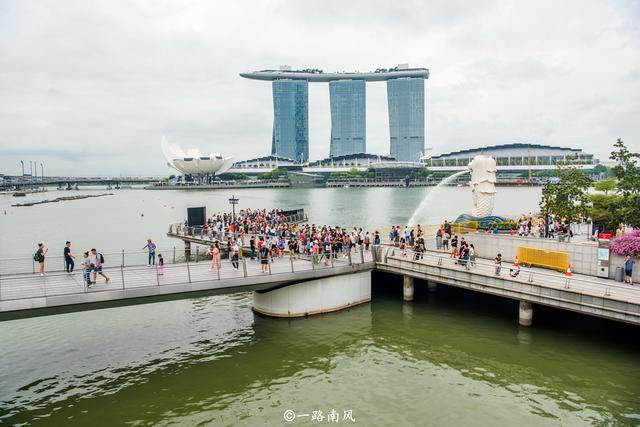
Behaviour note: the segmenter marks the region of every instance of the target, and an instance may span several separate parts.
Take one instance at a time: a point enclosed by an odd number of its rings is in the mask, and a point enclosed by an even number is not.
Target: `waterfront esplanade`
[[[257,80],[272,81],[274,116],[274,123],[272,137],[272,154],[293,159],[299,162],[308,162],[308,82],[329,82],[330,98],[331,124],[330,157],[347,155],[366,152],[366,81],[386,81],[388,97],[390,155],[401,161],[418,161],[424,152],[424,80],[429,77],[429,70],[425,68],[409,68],[404,65],[389,69],[378,69],[372,72],[341,72],[327,73],[316,69],[294,70],[284,67],[278,70],[269,70],[241,73],[242,77]]]

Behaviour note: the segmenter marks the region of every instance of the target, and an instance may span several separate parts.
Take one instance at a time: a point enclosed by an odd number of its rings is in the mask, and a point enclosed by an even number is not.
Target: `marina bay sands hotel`
[[[306,163],[309,159],[308,112],[308,82],[329,82],[331,121],[330,157],[334,157],[362,153],[366,153],[366,81],[387,81],[390,146],[390,155],[401,161],[418,161],[425,149],[425,110],[424,90],[425,81],[429,76],[429,70],[425,68],[409,68],[405,63],[390,69],[378,69],[373,72],[362,73],[358,72],[327,73],[316,69],[294,70],[289,67],[282,67],[278,70],[266,70],[239,74],[248,79],[272,81],[274,120],[272,138],[272,155],[289,158],[301,163]]]

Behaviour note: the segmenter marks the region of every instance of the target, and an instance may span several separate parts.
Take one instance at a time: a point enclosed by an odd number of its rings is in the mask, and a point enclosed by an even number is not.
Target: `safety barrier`
[[[519,246],[517,252],[519,262],[526,265],[544,267],[564,272],[566,272],[570,262],[568,252],[553,251],[537,248]]]

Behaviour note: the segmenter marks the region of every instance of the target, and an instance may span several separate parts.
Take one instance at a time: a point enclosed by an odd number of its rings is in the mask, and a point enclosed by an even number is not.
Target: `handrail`
[[[633,287],[623,285],[609,279],[609,283],[578,276],[567,276],[560,273],[554,273],[542,271],[520,266],[519,278],[514,278],[520,281],[526,277],[527,281],[535,283],[535,278],[542,278],[551,279],[554,283],[558,283],[562,284],[566,287],[575,284],[584,284],[595,285],[604,289],[613,287],[636,292],[640,295],[640,289]],[[408,249],[404,251],[407,255],[412,254],[411,258],[402,255],[402,250],[396,247],[386,247],[387,251],[382,258],[383,260],[388,258],[401,259],[409,261],[423,261],[425,258],[436,261],[436,265],[441,266],[444,259],[450,259],[452,264],[458,259],[452,258],[448,252],[443,252],[440,255],[431,251],[421,252],[416,252]],[[476,258],[474,265],[484,267],[482,272],[486,271],[490,272],[495,270],[496,265],[490,261],[480,258]],[[512,266],[504,261],[501,266],[502,271],[507,270]],[[390,255],[389,252],[392,248],[395,252],[400,252],[400,255],[396,254]],[[422,255],[422,259],[414,260],[416,254]],[[463,268],[467,268],[465,265],[455,264]],[[508,278],[512,278],[509,275],[501,277]],[[385,261],[378,261],[378,263],[385,263]]]

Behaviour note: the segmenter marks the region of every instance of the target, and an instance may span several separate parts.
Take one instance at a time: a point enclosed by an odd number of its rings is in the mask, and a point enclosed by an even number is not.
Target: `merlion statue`
[[[472,215],[476,217],[485,217],[492,214],[494,204],[496,176],[496,162],[494,158],[486,155],[478,155],[467,165],[471,172],[471,184],[473,205],[472,208]]]

